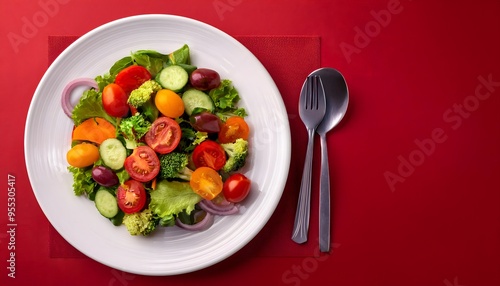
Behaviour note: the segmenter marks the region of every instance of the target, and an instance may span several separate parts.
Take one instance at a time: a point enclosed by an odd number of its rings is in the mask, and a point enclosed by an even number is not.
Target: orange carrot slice
[[[101,144],[105,140],[109,138],[116,138],[116,129],[111,123],[106,120],[102,118],[97,117],[95,118],[90,118],[86,120],[79,125],[74,128],[72,136],[72,141],[87,141],[92,142],[97,144]]]

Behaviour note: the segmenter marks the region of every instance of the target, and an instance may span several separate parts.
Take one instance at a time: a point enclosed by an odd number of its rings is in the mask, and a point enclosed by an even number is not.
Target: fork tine
[[[307,95],[309,98],[309,103],[310,103],[307,109],[312,110],[317,109],[317,104],[318,104],[317,100],[318,100],[316,92],[316,88],[317,76],[315,75],[308,77],[308,90]]]
[[[312,103],[312,96],[311,88],[312,90],[311,78],[309,77],[307,77],[306,86],[306,96],[307,100],[306,109],[311,109]]]
[[[315,77],[315,81],[316,80],[314,85],[315,89],[315,97],[317,100],[316,110],[319,110],[320,106],[324,106],[326,104],[324,94],[323,84],[321,78],[321,77],[316,75]]]
[[[312,109],[318,109],[318,99],[319,101],[318,94],[318,77],[316,74],[314,77],[313,75],[312,90],[311,89],[313,101]]]
[[[308,91],[309,95],[311,98],[311,104],[309,109],[314,110],[318,110],[321,104],[322,105],[323,103],[322,98],[320,94],[322,88],[322,84],[321,79],[318,75],[314,75],[310,77],[312,82],[308,83],[310,84]]]
[[[312,76],[310,86],[310,90],[309,95],[311,98],[311,104],[310,109],[312,110],[316,108],[317,100],[315,92],[316,80],[316,76]]]
[[[304,94],[301,94],[301,98],[302,104],[306,110],[310,109],[311,104],[310,89],[311,88],[310,77],[307,77],[304,83],[304,85],[303,90]]]
[[[302,89],[304,92],[304,93],[300,95],[300,102],[307,110],[308,102],[308,98],[307,94],[308,84],[309,78],[306,78],[306,79],[303,85],[304,85]]]

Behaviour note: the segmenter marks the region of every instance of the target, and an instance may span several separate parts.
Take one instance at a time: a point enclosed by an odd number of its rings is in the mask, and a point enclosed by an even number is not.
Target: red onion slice
[[[235,214],[239,212],[239,210],[238,206],[233,203],[226,204],[220,205],[208,200],[201,200],[198,205],[204,210],[209,213],[211,213],[217,215],[230,215]]]
[[[70,100],[71,98],[71,94],[74,89],[79,86],[86,86],[91,87],[98,90],[98,86],[94,79],[88,78],[80,78],[69,82],[65,87],[63,90],[61,100],[61,105],[65,114],[69,117],[71,118],[72,117],[72,113],[74,106],[73,107]]]
[[[206,212],[205,217],[199,222],[195,224],[191,225],[182,223],[180,219],[176,218],[176,225],[184,229],[194,231],[199,231],[208,229],[209,227],[213,225],[214,221],[214,215],[208,212]]]

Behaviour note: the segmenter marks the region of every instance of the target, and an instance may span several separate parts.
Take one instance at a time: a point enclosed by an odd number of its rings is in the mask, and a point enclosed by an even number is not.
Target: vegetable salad
[[[67,153],[68,169],[73,175],[73,190],[76,196],[85,196],[94,203],[99,213],[116,226],[125,225],[131,235],[149,235],[159,228],[177,225],[188,230],[204,230],[212,225],[215,215],[228,215],[238,213],[239,204],[249,195],[251,182],[241,171],[246,162],[249,151],[248,138],[251,131],[246,121],[247,114],[245,109],[238,106],[240,95],[229,79],[221,79],[217,71],[207,68],[199,68],[191,63],[189,47],[185,45],[177,50],[165,54],[152,50],[140,50],[120,59],[103,75],[97,76],[94,80],[84,79],[72,81],[64,90],[61,103],[65,112],[74,122],[71,147]],[[79,85],[91,86],[81,97],[78,104],[72,108],[69,103],[69,95],[73,87]]]

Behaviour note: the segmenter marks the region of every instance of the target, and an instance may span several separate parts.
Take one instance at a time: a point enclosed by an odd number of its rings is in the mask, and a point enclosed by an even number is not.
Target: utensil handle
[[[329,172],[328,153],[327,148],[326,135],[322,134],[320,137],[321,147],[321,162],[320,185],[320,191],[319,214],[319,246],[321,252],[330,252],[330,183]]]
[[[310,207],[311,185],[312,164],[313,154],[314,140],[314,136],[315,130],[311,129],[308,129],[308,143],[303,172],[295,218],[293,232],[292,236],[292,240],[299,244],[307,241],[308,229],[309,229]]]

